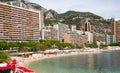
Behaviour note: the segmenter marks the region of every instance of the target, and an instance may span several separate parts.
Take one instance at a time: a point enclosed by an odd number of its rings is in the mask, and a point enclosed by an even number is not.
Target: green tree
[[[87,47],[93,48],[97,48],[98,46],[97,45],[93,43],[94,44],[86,44]]]
[[[9,50],[10,48],[8,44],[8,42],[6,42],[2,41],[1,43],[0,41],[0,50]]]
[[[42,43],[37,43],[35,50],[37,51],[41,50],[39,51],[43,51],[47,49],[48,49],[47,45],[46,45]]]
[[[8,45],[11,50],[16,50],[16,49],[18,46],[17,42],[8,42]]]
[[[76,45],[76,48],[81,49],[84,47],[81,45]]]
[[[21,52],[27,52],[28,50],[27,46],[26,48],[26,43],[24,42],[20,42],[16,43],[18,44],[18,51]]]
[[[62,50],[67,47],[68,48],[70,48],[68,49],[75,47],[70,43],[57,43],[57,47],[61,50]]]
[[[102,43],[100,44],[100,48],[104,48],[108,46]]]
[[[118,43],[113,43],[109,45],[111,46],[120,46],[120,42],[116,42]]]
[[[0,62],[7,62],[11,61],[11,59],[8,53],[6,52],[0,52]]]

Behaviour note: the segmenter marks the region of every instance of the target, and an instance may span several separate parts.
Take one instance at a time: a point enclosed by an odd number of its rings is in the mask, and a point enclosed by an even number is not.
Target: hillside
[[[36,9],[42,11],[44,13],[48,10],[43,7],[35,3],[28,2],[24,4],[32,6],[35,10]]]
[[[59,22],[64,23],[70,26],[72,25],[76,25],[78,30],[83,30],[83,25],[84,25],[86,20],[90,20],[89,21],[91,24],[95,32],[102,33],[111,33],[111,25],[112,19],[106,20],[102,17],[97,15],[90,12],[81,12],[73,11],[69,11],[65,13],[59,14],[54,11],[54,13],[50,11],[46,12],[50,14],[51,13],[53,15],[51,19],[49,16],[49,19],[45,19],[45,23],[46,25],[50,24],[53,25],[55,23]],[[55,12],[56,15],[54,15]]]
[[[33,7],[33,9],[39,10],[43,12],[44,13],[48,11],[47,9],[43,7],[38,4],[29,2],[29,0],[0,0],[0,2],[5,2],[16,1],[20,1],[26,5],[27,6]]]
[[[65,19],[70,17],[71,16],[72,18],[76,17],[81,18],[85,17],[83,18],[88,18],[89,17],[91,19],[99,19],[103,18],[99,16],[89,12],[84,12],[72,11],[68,11],[68,12],[61,14],[60,15],[61,18],[65,18]]]
[[[2,2],[13,1],[20,1],[20,0],[0,0]],[[23,2],[23,3],[27,0],[21,0],[21,2]]]
[[[60,22],[71,25],[77,25],[77,29],[81,29],[82,31],[82,28],[81,28],[84,23],[85,23],[86,19],[90,20],[97,19],[102,19],[102,17],[101,17],[89,12],[79,12],[73,11],[69,11],[65,13],[59,15],[59,19],[62,21]]]

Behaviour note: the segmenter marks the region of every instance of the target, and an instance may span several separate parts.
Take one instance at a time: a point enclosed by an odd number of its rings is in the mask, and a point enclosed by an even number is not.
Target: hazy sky
[[[88,11],[96,14],[101,16],[105,18],[111,18],[113,17],[118,19],[119,17],[120,19],[120,0],[30,0],[30,1],[38,4],[42,6],[47,9],[51,9],[55,10],[59,13],[61,13],[71,10],[79,11],[84,12],[88,12]]]

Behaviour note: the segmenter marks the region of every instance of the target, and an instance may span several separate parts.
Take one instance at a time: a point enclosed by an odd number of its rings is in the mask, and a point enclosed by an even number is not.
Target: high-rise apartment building
[[[85,31],[92,31],[92,27],[90,23],[91,22],[86,21],[85,26]]]
[[[89,32],[85,32],[85,33],[88,37],[88,43],[93,43],[93,33]]]
[[[114,23],[113,30],[113,34],[115,37],[115,42],[120,42],[120,21],[115,21]]]
[[[46,26],[46,28],[45,26],[43,30],[42,28],[42,39],[45,40],[58,40],[58,31],[51,26]]]
[[[106,45],[110,45],[108,44],[114,43],[114,35],[111,35],[105,34],[105,41]]]
[[[93,33],[93,39],[94,37],[93,42],[96,43],[96,41],[106,42],[105,41],[105,34],[95,33]]]
[[[70,31],[69,26],[65,24],[61,23],[56,23],[58,24],[53,25],[53,28],[57,30],[58,32],[57,33],[59,42],[60,40],[61,42],[64,38],[63,39],[64,34]]]
[[[77,28],[76,25],[71,25],[71,29],[73,32],[78,30],[75,28]]]
[[[82,45],[86,43],[88,43],[88,36],[86,35],[80,35],[77,33],[67,33],[65,34],[64,35],[64,42],[67,43],[71,43],[75,45],[77,44],[78,45]]]
[[[0,3],[0,40],[15,41],[35,41],[39,40],[40,36],[41,22],[41,16],[40,11],[35,11],[19,7],[17,7],[15,6],[2,3]]]

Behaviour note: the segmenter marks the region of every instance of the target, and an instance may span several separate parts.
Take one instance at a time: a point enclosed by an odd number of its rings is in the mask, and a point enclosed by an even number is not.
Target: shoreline
[[[38,61],[51,58],[61,57],[65,56],[78,55],[91,54],[97,54],[105,52],[113,51],[118,50],[120,50],[120,47],[108,47],[108,48],[104,50],[105,49],[91,49],[93,50],[89,49],[83,50],[84,51],[73,52],[65,54],[66,53],[62,54],[49,54],[45,55],[39,54],[35,54],[37,55],[33,57],[33,56],[28,57],[30,58],[16,57],[12,57],[12,59],[16,59],[19,65],[25,67],[29,68],[29,65],[34,62],[37,61]]]

